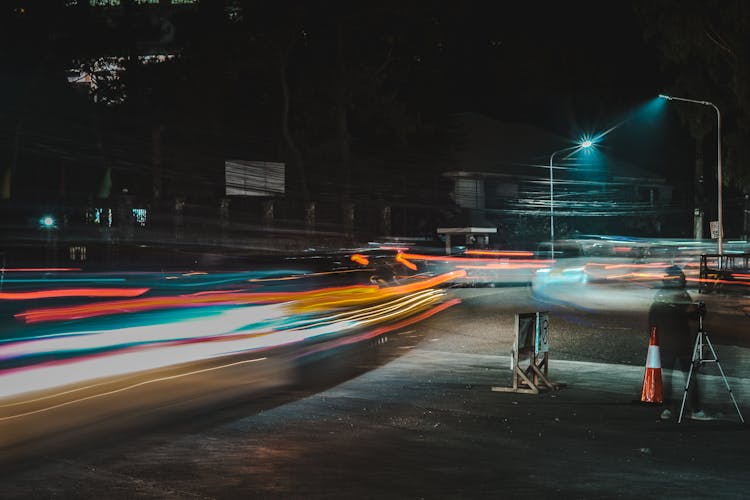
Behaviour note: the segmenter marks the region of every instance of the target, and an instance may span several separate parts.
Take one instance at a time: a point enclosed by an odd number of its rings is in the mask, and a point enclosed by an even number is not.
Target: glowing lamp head
[[[593,144],[594,143],[590,140],[585,140],[580,143],[580,147],[585,149],[591,147]]]
[[[659,94],[658,97],[662,99],[668,100],[672,100],[672,97],[664,94]]]
[[[51,216],[47,215],[42,217],[39,221],[40,225],[45,228],[51,228],[55,226],[55,219]]]

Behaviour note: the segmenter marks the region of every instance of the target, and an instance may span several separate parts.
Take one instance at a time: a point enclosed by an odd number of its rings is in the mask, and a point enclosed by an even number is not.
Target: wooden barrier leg
[[[551,389],[557,390],[566,386],[566,384],[558,383],[554,383],[548,380],[549,353],[545,353],[545,354],[542,360],[538,365],[534,365],[533,369],[537,374],[538,377],[542,380],[545,385]]]
[[[555,385],[549,381],[542,371],[539,368],[536,364],[532,364],[531,367],[535,375],[535,379],[539,380],[550,389],[555,389]]]
[[[499,392],[510,392],[532,394],[537,394],[540,392],[538,387],[529,377],[526,372],[519,367],[519,354],[517,349],[514,349],[513,354],[512,386],[512,387],[495,386],[491,388],[492,391]],[[528,387],[526,388],[519,387],[519,377],[523,380]]]
[[[495,392],[512,392],[530,394],[539,394],[540,391],[538,386],[534,384],[527,374],[516,365],[514,368],[513,379],[513,387],[494,386],[490,389]],[[518,376],[527,384],[528,388],[523,388],[518,386]]]

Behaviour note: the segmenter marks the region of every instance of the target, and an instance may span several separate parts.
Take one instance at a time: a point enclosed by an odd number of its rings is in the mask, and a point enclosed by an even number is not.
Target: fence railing
[[[701,255],[699,275],[699,293],[708,293],[720,290],[738,292],[745,291],[750,284],[750,253],[743,253],[741,254],[705,254]]]

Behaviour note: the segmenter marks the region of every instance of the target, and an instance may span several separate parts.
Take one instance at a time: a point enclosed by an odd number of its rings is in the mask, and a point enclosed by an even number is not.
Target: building
[[[667,184],[664,177],[618,158],[604,146],[583,150],[555,135],[529,125],[506,123],[475,113],[459,113],[454,116],[452,163],[454,167],[442,174],[452,180],[452,197],[461,214],[454,221],[446,221],[447,226],[496,227],[495,243],[505,245],[542,241],[550,236],[550,170],[553,170],[553,204],[556,238],[584,234],[624,234],[640,236],[669,235],[665,228],[677,210],[672,199],[673,187]]]

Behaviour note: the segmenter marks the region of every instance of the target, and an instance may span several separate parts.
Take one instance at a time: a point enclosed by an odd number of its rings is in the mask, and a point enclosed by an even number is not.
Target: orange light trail
[[[505,263],[490,263],[482,265],[457,265],[456,268],[463,269],[502,269],[506,270],[509,269],[538,269],[547,267],[547,264],[537,263],[522,263],[509,262]]]
[[[750,282],[741,281],[737,281],[718,279],[704,278],[706,279],[694,278],[686,278],[687,281],[702,283],[715,284],[738,285],[746,286],[750,286]]]
[[[0,300],[27,300],[53,298],[72,297],[137,297],[149,291],[149,288],[76,288],[72,289],[60,289],[44,290],[25,292],[0,292]]]
[[[403,253],[399,252],[396,257],[396,261],[402,264],[408,268],[412,270],[417,270],[417,266],[413,263],[406,259],[406,258]]]
[[[31,309],[15,315],[15,317],[28,323],[34,323],[47,321],[80,319],[114,314],[138,312],[159,309],[217,305],[239,305],[262,304],[296,301],[296,309],[303,311],[312,311],[326,308],[355,305],[371,302],[434,287],[451,280],[465,276],[466,272],[461,270],[447,273],[404,285],[380,288],[375,285],[356,285],[326,288],[299,292],[201,292],[191,294],[163,297],[147,297],[81,305]]]
[[[359,305],[374,301],[386,299],[391,297],[410,293],[435,287],[452,280],[467,276],[464,270],[450,272],[411,283],[380,288],[376,286],[358,286],[360,293],[348,294],[330,294],[323,291],[313,291],[319,300],[299,301],[294,308],[298,311],[310,312],[316,310]]]
[[[482,257],[476,258],[470,258],[454,256],[442,256],[419,254],[403,253],[404,258],[411,260],[418,260],[448,262],[498,262],[497,258]],[[512,259],[511,261],[515,263],[524,262],[530,262],[544,264],[551,264],[555,262],[555,260],[549,259]]]
[[[33,309],[14,316],[29,323],[45,321],[79,319],[121,313],[128,313],[169,308],[197,306],[256,304],[271,303],[308,298],[322,291],[315,290],[302,292],[260,292],[256,293],[244,292],[199,292],[191,294],[163,297],[154,297],[114,301],[76,306],[69,306]],[[347,289],[368,288],[361,286],[354,285],[346,287],[323,289],[329,293],[340,292]]]
[[[363,266],[368,266],[369,264],[369,259],[365,256],[361,254],[353,254],[350,258],[352,261]]]
[[[489,256],[512,257],[530,257],[534,256],[534,253],[530,251],[505,251],[483,250],[468,250],[464,252],[467,255],[484,255]]]
[[[409,318],[400,321],[391,325],[383,326],[362,334],[350,336],[334,341],[335,345],[345,345],[355,343],[367,339],[376,337],[395,330],[401,329],[414,323],[422,321],[448,308],[461,303],[461,299],[453,298],[428,310]],[[308,352],[314,352],[329,348],[326,346],[321,346]]]

